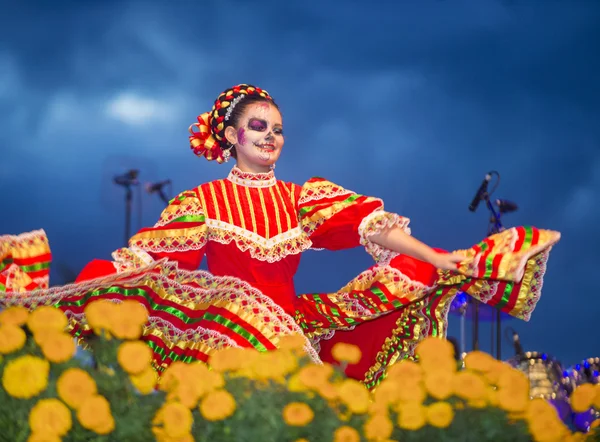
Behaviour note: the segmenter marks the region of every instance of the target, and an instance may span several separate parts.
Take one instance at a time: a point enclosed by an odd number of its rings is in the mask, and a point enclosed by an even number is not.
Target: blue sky
[[[174,193],[226,175],[229,168],[195,158],[188,147],[187,129],[223,89],[238,83],[252,83],[267,89],[282,107],[287,142],[276,170],[278,178],[301,183],[313,175],[323,176],[353,190],[385,199],[387,209],[412,218],[412,234],[431,245],[449,249],[469,247],[486,233],[487,219],[483,206],[474,215],[466,209],[485,172],[495,169],[503,176],[496,196],[516,201],[521,210],[504,218],[506,226],[528,224],[562,231],[564,237],[551,256],[543,296],[530,323],[507,322],[519,332],[525,349],[550,352],[568,366],[600,352],[594,324],[600,312],[600,297],[594,284],[598,266],[600,211],[600,50],[600,4],[594,1],[447,0],[354,2],[242,1],[196,2],[182,1],[3,2],[0,24],[0,179],[4,215],[0,220],[0,233],[16,233],[39,228],[47,230],[54,254],[53,283],[58,284],[93,258],[108,258],[111,251],[121,246],[123,233],[123,190],[113,185],[110,178],[131,168],[140,168],[142,183],[171,178]],[[307,252],[296,281],[298,291],[334,291],[371,263],[362,249],[343,252]],[[153,224],[162,206],[156,195],[136,194],[134,226]],[[458,320],[452,317],[451,333],[458,337]],[[505,358],[512,354],[508,343],[504,340]],[[490,338],[481,336],[484,349]]]

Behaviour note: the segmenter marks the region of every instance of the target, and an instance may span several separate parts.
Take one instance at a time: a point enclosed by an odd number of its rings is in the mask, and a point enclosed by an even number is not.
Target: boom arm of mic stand
[[[161,186],[158,191],[159,196],[163,202],[167,205],[169,204],[169,201],[162,188]]]

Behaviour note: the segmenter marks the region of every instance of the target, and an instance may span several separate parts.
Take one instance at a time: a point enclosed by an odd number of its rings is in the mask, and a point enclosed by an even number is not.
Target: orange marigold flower
[[[63,363],[69,361],[76,353],[76,345],[74,339],[71,335],[61,332],[51,330],[42,334],[39,331],[36,335],[41,335],[44,337],[39,340],[40,346],[45,357],[50,361],[54,363]]]
[[[32,432],[29,437],[28,436],[27,442],[61,442],[61,437],[55,434],[42,433],[38,433]]]
[[[410,380],[414,382],[418,382],[422,381],[424,374],[422,366],[413,361],[408,360],[404,360],[394,364],[388,368],[386,374],[388,379],[397,379]]]
[[[57,391],[60,398],[73,409],[77,410],[86,399],[97,394],[97,387],[95,382],[89,373],[79,368],[69,368],[62,373],[58,379],[57,384]]]
[[[497,361],[490,355],[484,352],[480,351],[472,351],[466,354],[465,361],[465,366],[467,369],[479,372],[487,372],[493,369],[494,366]]]
[[[517,412],[524,411],[527,407],[530,400],[529,395],[529,381],[525,374],[517,370],[512,369],[503,371],[498,378],[498,386],[497,397],[499,406],[503,409],[510,412]]]
[[[360,442],[360,435],[357,430],[349,426],[343,426],[336,429],[334,433],[334,442]]]
[[[71,429],[72,425],[71,411],[58,399],[51,398],[47,399],[40,399],[31,410],[29,417],[29,424],[32,432],[40,434],[52,434],[62,436],[66,434]]]
[[[24,331],[19,326],[7,323],[5,324],[0,324],[0,354],[9,354],[21,349],[24,345],[26,341],[26,335]]]
[[[288,404],[284,407],[282,415],[284,420],[288,425],[293,426],[304,426],[308,424],[312,421],[314,417],[314,413],[312,409],[305,403],[299,402],[293,402]]]
[[[152,359],[152,351],[148,345],[141,341],[131,341],[122,343],[119,347],[117,355],[117,359],[122,368],[129,374],[138,374],[140,373],[150,366]]]
[[[454,417],[454,412],[452,407],[449,403],[445,402],[437,402],[427,407],[427,419],[428,423],[435,427],[442,428],[447,428],[451,423]]]
[[[381,382],[381,383],[373,392],[373,399],[376,405],[383,408],[386,408],[398,402],[401,397],[400,392],[402,387],[401,383],[394,379],[390,379],[388,378]]]
[[[577,387],[574,391],[571,396],[571,406],[573,411],[577,413],[582,413],[590,409],[594,402],[597,392],[596,386],[592,384],[582,384]]]
[[[362,355],[360,350],[358,346],[341,342],[338,342],[333,346],[332,351],[332,355],[335,360],[339,362],[345,362],[351,364],[357,364],[361,359]]]
[[[528,412],[528,427],[535,441],[548,441],[552,440],[561,441],[565,440],[566,435],[569,434],[569,430],[560,419],[556,411],[547,409],[548,411],[536,414]],[[540,405],[538,402],[538,409],[541,409]]]
[[[209,366],[214,370],[220,372],[237,371],[248,362],[248,352],[241,348],[229,347],[213,352],[209,358]]]
[[[318,389],[322,384],[327,383],[334,372],[333,366],[326,364],[320,365],[312,364],[302,367],[298,373],[298,378],[301,383],[310,389]]]
[[[600,410],[600,384],[596,384],[596,392],[594,400],[593,405],[596,410]]]
[[[487,394],[487,388],[486,384],[482,378],[474,372],[467,370],[465,370],[455,374],[454,379],[454,394],[459,397],[472,401],[480,400],[485,398]]]
[[[28,399],[38,395],[47,388],[50,365],[48,361],[31,355],[24,355],[10,361],[6,365],[2,374],[2,385],[8,394],[13,397],[23,399]]]
[[[207,394],[202,401],[200,407],[200,412],[205,419],[211,421],[217,421],[226,419],[232,415],[236,409],[236,402],[233,396],[228,392],[224,390],[218,390]]]
[[[436,399],[441,400],[446,399],[452,395],[454,390],[455,374],[453,371],[435,371],[431,372],[428,372],[425,377],[425,387],[430,396]]]
[[[387,416],[383,414],[377,414],[372,416],[365,422],[364,427],[364,432],[365,436],[368,440],[377,439],[375,440],[387,439],[390,437],[393,431],[393,424]]]
[[[114,419],[111,412],[109,402],[103,396],[97,395],[86,397],[77,410],[77,416],[78,420],[83,427],[92,431],[98,434],[110,434],[114,429]]]
[[[134,375],[130,375],[130,379],[135,388],[142,394],[149,394],[153,392],[156,386],[158,381],[158,377],[156,371],[152,367],[148,367],[140,373]]]
[[[354,379],[346,379],[338,385],[338,394],[340,399],[348,408],[352,413],[359,414],[365,413],[368,411],[370,399],[370,394],[364,384]]]
[[[295,334],[291,335],[284,335],[279,338],[279,343],[278,347],[281,349],[296,350],[303,350],[305,345],[307,344],[305,335],[300,334]]]
[[[193,418],[192,413],[189,408],[186,407],[182,404],[175,402],[167,402],[159,411],[160,416],[159,420],[163,425],[164,430],[169,437],[176,438],[181,438],[190,433],[193,425]]]
[[[58,308],[50,306],[41,306],[31,312],[27,320],[27,327],[35,334],[42,332],[45,330],[52,330],[61,332],[65,330],[68,324],[67,316]]]
[[[22,306],[13,306],[7,308],[0,313],[0,324],[9,325],[21,326],[25,325],[28,319],[29,315],[29,310]]]
[[[114,316],[118,314],[118,305],[108,300],[95,300],[85,307],[84,313],[88,323],[95,333],[99,335],[103,331],[111,331],[112,327],[112,320]]]
[[[400,428],[415,431],[423,427],[426,422],[426,409],[421,403],[405,403],[398,406],[398,424]]]

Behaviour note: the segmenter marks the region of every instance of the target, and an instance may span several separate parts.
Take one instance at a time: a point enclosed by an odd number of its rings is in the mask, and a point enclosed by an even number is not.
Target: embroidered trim
[[[348,190],[329,182],[325,185],[314,188],[305,189],[302,193],[297,203],[303,205],[310,202],[317,201],[328,198],[333,198],[341,196],[350,195],[354,194],[354,192]]]
[[[273,170],[266,173],[254,173],[241,171],[236,165],[230,172],[227,178],[230,181],[241,186],[246,187],[265,188],[274,186],[277,182]]]
[[[536,305],[540,298],[544,282],[544,276],[546,271],[547,261],[552,247],[549,247],[539,258],[532,263],[533,268],[525,270],[525,274],[524,279],[528,279],[529,273],[531,271],[531,280],[529,286],[529,290],[532,296],[527,299],[526,305],[521,312],[520,316],[526,321],[529,321],[532,313],[535,309]]]
[[[186,235],[180,235],[168,237],[156,238],[139,238],[130,242],[130,248],[135,247],[148,252],[159,253],[163,252],[170,253],[179,251],[181,252],[193,250],[201,250],[207,244],[207,238],[206,227]]]
[[[115,251],[111,255],[114,261],[113,264],[118,273],[122,273],[128,270],[133,270],[150,265],[155,261],[147,252],[136,246],[132,246],[128,248],[122,248]]]
[[[161,227],[169,224],[180,217],[186,216],[204,216],[205,213],[197,198],[186,198],[178,205],[170,205],[163,211],[159,219],[153,227]]]
[[[48,241],[46,233],[43,229],[38,229],[40,230],[36,230],[15,235],[0,235],[0,246],[13,248],[18,247],[37,245],[41,244],[48,245]],[[2,249],[0,247],[0,252]]]
[[[299,227],[294,228],[288,231],[268,239],[246,229],[225,222],[210,219],[205,222],[209,228],[208,235],[209,241],[214,241],[223,244],[227,244],[234,242],[242,252],[249,251],[252,258],[271,263],[279,261],[289,255],[293,255],[298,254],[310,248],[312,243]]]
[[[378,263],[382,265],[388,265],[391,261],[398,253],[383,247],[370,241],[369,237],[376,234],[393,227],[397,227],[403,230],[406,234],[410,235],[411,231],[409,227],[410,219],[396,214],[387,212],[381,209],[377,209],[365,217],[364,217],[359,226],[358,231],[360,238],[360,243],[364,246],[366,250],[374,259]]]

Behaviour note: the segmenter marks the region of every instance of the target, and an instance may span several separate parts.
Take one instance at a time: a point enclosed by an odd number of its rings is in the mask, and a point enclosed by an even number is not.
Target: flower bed
[[[210,360],[210,369],[203,363],[175,363],[166,370],[159,382],[151,363],[151,353],[146,344],[138,340],[148,316],[138,303],[125,301],[121,305],[98,300],[86,309],[87,320],[97,335],[90,344],[96,362],[91,366],[75,356],[77,346],[65,330],[68,320],[58,309],[43,307],[31,313],[17,306],[0,313],[0,441],[153,441],[285,442],[432,441],[556,441],[583,440],[584,434],[572,434],[549,403],[540,399],[529,400],[529,383],[524,374],[482,352],[470,352],[465,359],[466,369],[457,370],[452,348],[446,341],[429,337],[417,347],[418,362],[404,361],[392,365],[385,380],[372,392],[358,382],[344,377],[336,366],[312,364],[303,354],[304,340],[297,336],[286,337],[279,351],[264,353],[239,349],[228,349],[215,353]],[[584,411],[592,407],[600,408],[600,386],[582,385],[570,398],[574,411]],[[360,352],[353,346],[338,344],[333,354],[342,366],[359,360]],[[600,440],[600,433],[597,427],[587,440]]]

